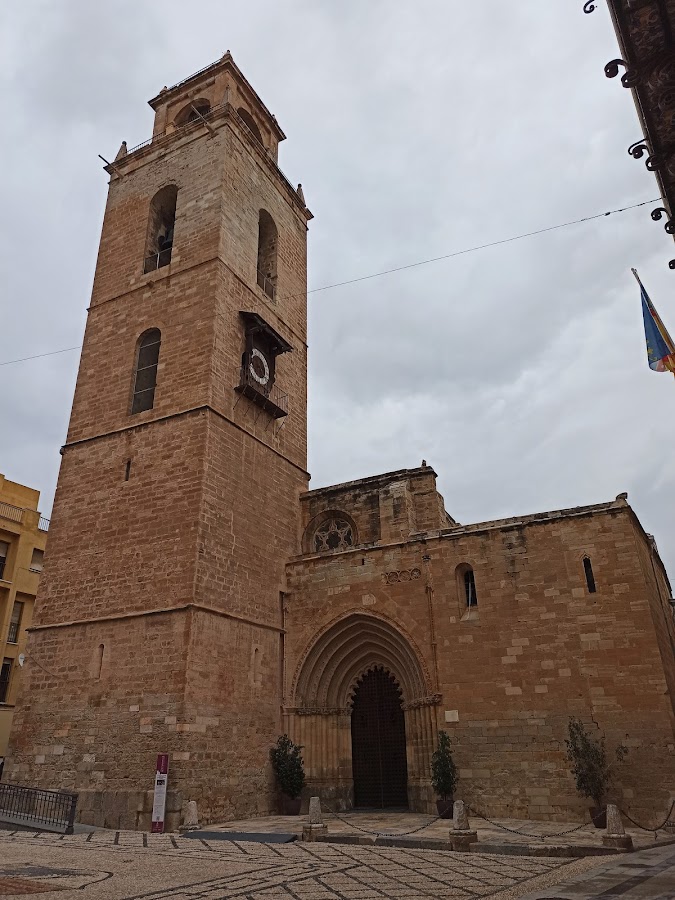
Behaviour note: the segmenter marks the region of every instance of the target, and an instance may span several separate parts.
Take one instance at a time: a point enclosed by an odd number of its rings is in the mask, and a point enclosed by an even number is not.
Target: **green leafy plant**
[[[570,717],[568,724],[568,737],[565,741],[568,756],[576,782],[577,789],[581,795],[592,799],[598,808],[603,806],[612,777],[612,765],[608,760],[604,734],[597,738],[589,734],[584,725],[578,718]],[[615,749],[616,758],[620,762],[629,751],[622,744]]]
[[[291,798],[299,797],[305,784],[304,764],[301,752],[302,748],[296,744],[285,734],[278,738],[275,746],[270,749],[270,757],[277,784],[281,792]]]
[[[431,768],[431,781],[434,791],[441,799],[446,800],[453,796],[458,780],[457,770],[452,756],[450,738],[446,731],[440,730],[438,734],[438,747],[432,755]]]

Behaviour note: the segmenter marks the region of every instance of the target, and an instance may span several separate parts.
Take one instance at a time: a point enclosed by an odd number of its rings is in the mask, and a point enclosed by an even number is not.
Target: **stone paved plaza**
[[[161,900],[168,897],[189,900],[385,900],[414,900],[476,898],[517,898],[580,875],[605,861],[597,858],[577,860],[450,853],[426,850],[323,844],[270,844],[192,839],[170,835],[149,835],[136,832],[101,831],[65,837],[27,832],[0,832],[0,897],[58,891],[59,900],[70,898],[105,900]]]
[[[500,818],[492,823],[475,815],[469,818],[470,827],[476,831],[480,842],[487,845],[503,844],[532,845],[547,847],[565,845],[583,848],[602,848],[603,829],[595,828],[590,822],[580,828],[578,822],[565,823],[535,820]],[[433,820],[424,814],[384,811],[353,812],[335,815],[323,808],[323,819],[332,835],[341,837],[359,835],[366,837],[370,831],[403,836],[412,831],[414,840],[447,841],[451,820]],[[209,826],[209,830],[240,832],[293,833],[301,835],[305,817],[269,816],[229,822],[217,827]],[[626,834],[630,835],[635,849],[642,849],[655,845],[654,832],[648,832],[632,827],[624,820]],[[675,836],[662,830],[658,832],[656,844],[672,841]],[[426,823],[427,827],[417,830]]]

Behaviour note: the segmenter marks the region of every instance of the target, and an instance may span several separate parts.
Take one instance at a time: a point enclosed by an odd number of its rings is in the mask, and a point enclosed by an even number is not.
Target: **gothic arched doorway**
[[[400,689],[393,677],[379,666],[365,674],[354,692],[351,722],[353,777],[354,783],[354,806],[359,807],[408,807],[406,746],[404,714],[401,703]]]

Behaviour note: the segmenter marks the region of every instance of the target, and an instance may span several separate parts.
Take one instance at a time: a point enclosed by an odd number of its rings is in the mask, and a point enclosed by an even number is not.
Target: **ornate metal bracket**
[[[588,14],[594,11],[596,7],[594,0],[587,0],[584,4],[583,9],[584,13]]]
[[[617,58],[607,63],[604,68],[604,71],[607,78],[615,78],[619,73],[619,66],[623,66],[628,71],[628,64],[623,59]]]
[[[644,138],[643,138],[630,145],[627,151],[629,155],[636,159],[640,159],[646,153],[650,153],[650,149]]]
[[[641,159],[646,153],[648,154],[645,165],[648,170],[653,172],[662,167],[664,161],[671,158],[675,152],[675,145],[668,145],[662,148],[662,152],[658,153],[652,153],[646,139],[642,139],[629,146],[627,152],[636,159]],[[668,169],[670,172],[670,165]]]
[[[638,83],[641,71],[636,68],[630,68],[628,63],[621,59],[613,59],[604,66],[604,71],[607,78],[615,78],[619,73],[619,66],[623,66],[626,70],[621,77],[621,83],[626,88],[632,88]]]
[[[651,212],[651,217],[654,221],[658,221],[665,215],[669,215],[668,210],[662,207],[656,209]],[[675,234],[675,220],[669,219],[664,226],[664,230],[671,235]]]
[[[670,269],[673,270],[675,270],[675,259],[671,259],[668,264]]]

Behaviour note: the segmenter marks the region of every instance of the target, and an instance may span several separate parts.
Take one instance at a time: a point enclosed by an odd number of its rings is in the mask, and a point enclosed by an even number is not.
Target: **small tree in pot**
[[[302,747],[295,744],[285,733],[278,738],[275,746],[270,749],[270,756],[277,785],[281,793],[282,815],[299,815],[301,801],[300,796],[305,783],[304,765],[301,752]]]
[[[438,733],[438,747],[432,755],[431,768],[431,781],[433,789],[438,796],[437,803],[438,814],[443,818],[452,818],[453,812],[454,793],[458,780],[457,770],[451,752],[449,734],[441,729]]]
[[[590,808],[590,813],[596,828],[606,828],[606,797],[612,777],[612,766],[608,761],[604,734],[598,739],[589,734],[584,725],[578,718],[570,717],[568,724],[568,737],[565,741],[568,756],[576,782],[577,789],[582,796],[592,799],[596,806]],[[616,760],[621,761],[628,752],[626,747],[619,745],[615,750]]]

